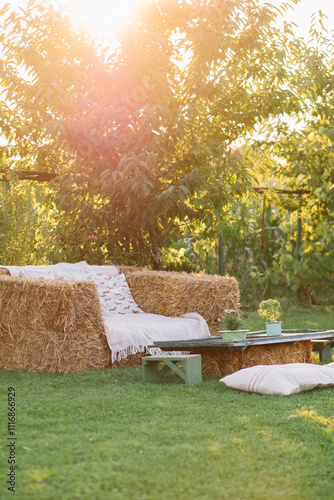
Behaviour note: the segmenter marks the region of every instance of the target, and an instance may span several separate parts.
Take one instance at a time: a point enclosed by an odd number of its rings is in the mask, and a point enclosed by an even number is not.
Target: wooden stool
[[[184,380],[186,384],[192,385],[202,383],[201,355],[196,355],[170,355],[148,356],[142,358],[143,378],[144,382],[159,382],[160,378],[170,370],[174,371],[177,374]],[[181,362],[184,366],[184,372],[177,366]],[[159,367],[163,364],[162,368]]]
[[[313,351],[319,352],[319,356],[320,362],[331,362],[332,360],[332,348],[334,345],[334,341],[332,340],[325,340],[320,339],[322,340],[317,340],[312,342],[312,347]]]

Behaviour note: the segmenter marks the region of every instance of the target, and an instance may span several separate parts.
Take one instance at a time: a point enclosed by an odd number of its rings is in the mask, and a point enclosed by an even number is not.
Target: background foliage
[[[291,26],[276,27],[275,21],[288,6],[245,0],[145,1],[135,22],[110,44],[103,43],[70,22],[69,18],[53,9],[49,2],[32,0],[25,11],[16,10],[8,4],[0,12],[0,41],[2,57],[0,64],[0,85],[1,166],[12,170],[39,170],[60,174],[47,188],[20,182],[14,179],[1,189],[0,250],[1,263],[42,263],[83,260],[93,263],[118,262],[189,271],[217,273],[218,234],[222,232],[224,243],[224,270],[239,280],[243,304],[254,304],[272,294],[314,303],[328,300],[333,291],[333,204],[334,200],[333,119],[333,39],[322,27],[322,18],[314,21],[310,43],[295,37]],[[269,191],[263,205],[263,196],[251,191],[255,185],[308,190],[303,196],[276,195]],[[303,239],[299,261],[296,254],[297,210],[302,218]]]

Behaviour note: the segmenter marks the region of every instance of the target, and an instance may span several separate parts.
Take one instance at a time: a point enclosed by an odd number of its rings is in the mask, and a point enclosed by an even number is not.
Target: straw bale
[[[312,354],[312,345],[311,341],[307,340],[298,342],[294,344],[277,344],[254,346],[249,347],[245,350],[233,351],[212,351],[202,353],[202,371],[203,375],[220,376],[228,375],[237,371],[243,368],[259,365],[286,364],[289,363],[312,363],[313,359]]]
[[[142,361],[142,357],[145,356],[149,355],[145,350],[144,352],[140,352],[135,354],[130,355],[127,357],[119,361],[115,361],[112,365],[112,368],[114,368],[126,366],[140,366]]]
[[[6,268],[0,268],[0,367],[11,369],[26,369],[32,371],[42,371],[66,373],[111,366],[111,355],[106,339],[98,294],[94,283],[81,281],[46,280],[27,278],[12,278]],[[140,307],[146,312],[171,316],[178,316],[187,312],[197,312],[205,318],[212,334],[216,334],[219,328],[217,320],[223,317],[225,309],[239,309],[239,293],[237,281],[233,278],[226,277],[149,270],[132,267],[121,268],[125,273],[135,299]],[[142,352],[116,363],[112,366],[139,365],[144,352]]]
[[[0,275],[6,275],[10,276],[10,273],[8,269],[1,267],[0,268]]]
[[[106,339],[98,294],[94,283],[81,281],[47,280],[24,278],[0,277],[0,367],[8,369],[26,369],[32,371],[40,371],[66,373],[106,367],[110,365],[110,352]]]
[[[226,308],[239,310],[239,290],[237,281],[234,277],[178,272],[155,271],[128,266],[120,269],[125,273],[128,284],[137,303],[145,312],[170,316],[177,316],[189,312],[196,312],[202,315],[210,327],[217,327],[219,318],[224,318]]]

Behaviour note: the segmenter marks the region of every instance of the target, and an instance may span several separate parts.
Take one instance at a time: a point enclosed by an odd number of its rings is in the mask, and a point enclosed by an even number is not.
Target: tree
[[[311,39],[306,43],[301,43],[294,51],[294,60],[295,72],[291,83],[300,97],[300,108],[294,117],[294,122],[288,122],[277,116],[276,123],[265,124],[264,131],[266,135],[264,140],[255,145],[278,159],[275,169],[276,177],[283,180],[286,186],[292,189],[298,188],[308,190],[310,194],[307,200],[310,209],[320,217],[326,217],[329,221],[333,221],[334,215],[334,194],[333,189],[334,175],[334,55],[333,34],[328,33],[323,23],[323,15],[320,10],[319,18],[314,14],[310,31]]]
[[[282,33],[272,25],[280,10],[268,4],[261,4],[256,0],[180,0],[147,0],[134,24],[118,36],[118,45],[102,46],[86,33],[72,26],[69,19],[42,2],[30,1],[25,12],[15,12],[7,5],[0,12],[2,23],[0,38],[3,57],[0,67],[1,85],[4,89],[0,125],[8,141],[4,154],[18,167],[56,171],[61,174],[55,201],[70,215],[92,219],[97,228],[102,224],[109,227],[108,247],[136,255],[138,263],[147,263],[150,257],[152,268],[161,268],[161,248],[177,237],[179,223],[200,220],[217,227],[224,206],[232,202],[250,186],[255,173],[231,154],[231,144],[264,119],[280,113],[289,113],[300,105],[293,89],[284,84],[291,79],[293,69],[288,63],[287,46],[294,38],[287,27]]]
[[[323,17],[321,12],[318,19],[313,15],[310,40],[296,47],[294,52],[295,68],[292,84],[300,97],[301,106],[292,123],[277,116],[275,123],[266,123],[264,127],[265,139],[255,142],[255,148],[262,153],[277,159],[274,169],[276,180],[282,188],[305,190],[303,196],[278,202],[282,210],[290,213],[292,224],[281,221],[280,227],[285,233],[285,239],[275,257],[273,266],[266,271],[266,278],[276,284],[280,283],[305,296],[310,303],[315,303],[328,292],[332,295],[334,283],[334,252],[333,248],[334,234],[334,91],[334,54],[333,35],[326,31],[323,24]],[[296,240],[296,225],[297,211],[301,216],[303,242],[298,260],[293,253]]]

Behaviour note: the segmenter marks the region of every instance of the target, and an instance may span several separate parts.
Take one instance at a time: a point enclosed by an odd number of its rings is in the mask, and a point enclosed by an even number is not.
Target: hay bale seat
[[[76,372],[109,367],[139,365],[145,352],[132,355],[111,365],[111,354],[106,338],[97,288],[93,282],[11,277],[6,269],[0,268],[0,368],[63,373]],[[145,312],[170,316],[177,316],[189,312],[199,312],[207,322],[212,335],[216,335],[219,329],[218,318],[223,318],[226,309],[239,309],[239,291],[237,281],[232,277],[157,271],[132,267],[120,267],[119,270],[124,273],[136,302]],[[281,346],[280,351],[274,351],[271,346],[261,346],[256,349],[250,348],[243,352],[206,353],[202,355],[202,363],[203,375],[226,375],[247,366],[258,364],[284,364],[284,349],[289,349],[289,359],[292,363],[291,348],[296,351],[293,355],[294,362],[312,362],[311,343],[298,342],[295,346]]]
[[[140,364],[143,353],[138,353],[111,365],[111,354],[105,335],[98,293],[94,283],[83,281],[71,281],[20,277],[16,278],[10,276],[7,269],[0,268],[0,368],[66,373],[117,366]],[[125,274],[133,295],[137,303],[145,312],[173,316],[178,316],[187,312],[197,312],[205,318],[209,325],[211,334],[216,334],[219,328],[217,319],[224,316],[225,309],[239,309],[239,293],[238,284],[235,278],[161,271],[160,272],[132,267],[119,268]]]
[[[98,293],[94,283],[79,281],[47,280],[28,278],[16,278],[0,275],[0,367],[8,369],[23,369],[35,371],[66,373],[106,367],[110,364],[110,352],[106,341]]]

